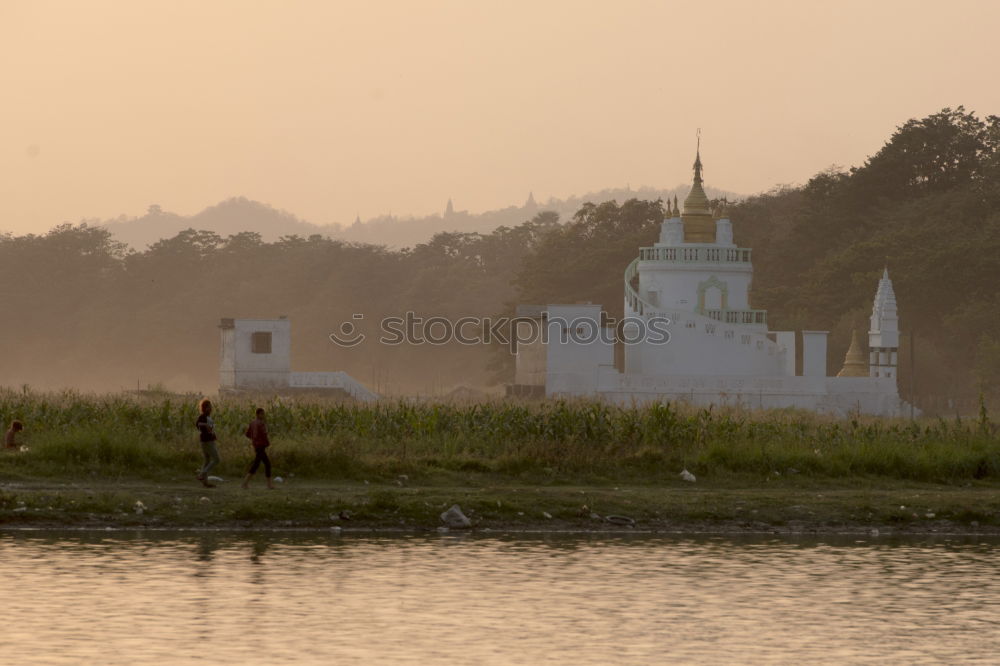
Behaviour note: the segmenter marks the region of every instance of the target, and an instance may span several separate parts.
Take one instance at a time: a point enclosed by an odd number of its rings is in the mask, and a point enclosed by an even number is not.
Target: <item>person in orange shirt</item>
[[[211,417],[212,409],[212,403],[208,399],[204,399],[199,402],[199,415],[196,421],[196,427],[199,431],[199,436],[205,463],[196,477],[205,487],[212,488],[216,486],[208,480],[209,473],[220,461],[216,435],[214,431],[214,422]]]

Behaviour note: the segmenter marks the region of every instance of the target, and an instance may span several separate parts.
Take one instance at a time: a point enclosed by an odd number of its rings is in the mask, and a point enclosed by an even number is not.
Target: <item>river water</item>
[[[999,663],[1000,654],[1000,540],[968,537],[907,540],[849,537],[811,539],[549,535],[381,537],[299,533],[92,533],[0,532],[0,662],[7,664],[161,664],[166,663],[355,664],[861,663]]]

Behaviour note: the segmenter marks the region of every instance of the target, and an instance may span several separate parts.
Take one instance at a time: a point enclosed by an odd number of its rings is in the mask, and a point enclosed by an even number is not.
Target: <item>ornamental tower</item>
[[[684,202],[683,210],[680,217],[683,223],[684,237],[684,243],[714,243],[716,239],[716,228],[715,221],[709,207],[709,200],[703,188],[702,165],[700,158],[700,138],[696,154],[696,160],[693,166],[694,170],[694,181],[690,192]]]
[[[892,284],[886,267],[880,280],[874,301],[869,333],[869,375],[874,378],[882,377],[893,378],[897,376],[899,333],[896,300]]]

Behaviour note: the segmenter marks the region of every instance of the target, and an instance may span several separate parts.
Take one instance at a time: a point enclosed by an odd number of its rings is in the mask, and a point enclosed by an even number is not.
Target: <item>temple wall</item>
[[[733,376],[630,376],[617,372],[610,364],[597,368],[598,384],[596,391],[591,390],[572,373],[549,373],[546,393],[551,397],[584,397],[597,398],[624,405],[657,402],[681,402],[697,406],[724,406],[760,409],[798,408],[839,416],[847,416],[855,413],[891,417],[907,416],[910,409],[900,398],[894,381],[867,377],[852,377],[848,378],[787,376],[759,377]]]

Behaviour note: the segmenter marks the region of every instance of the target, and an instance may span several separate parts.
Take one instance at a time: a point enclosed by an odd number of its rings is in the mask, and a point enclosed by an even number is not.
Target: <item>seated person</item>
[[[4,448],[10,449],[14,449],[18,448],[18,444],[16,442],[16,435],[23,430],[23,425],[19,420],[14,420],[11,424],[10,428],[5,432]]]

